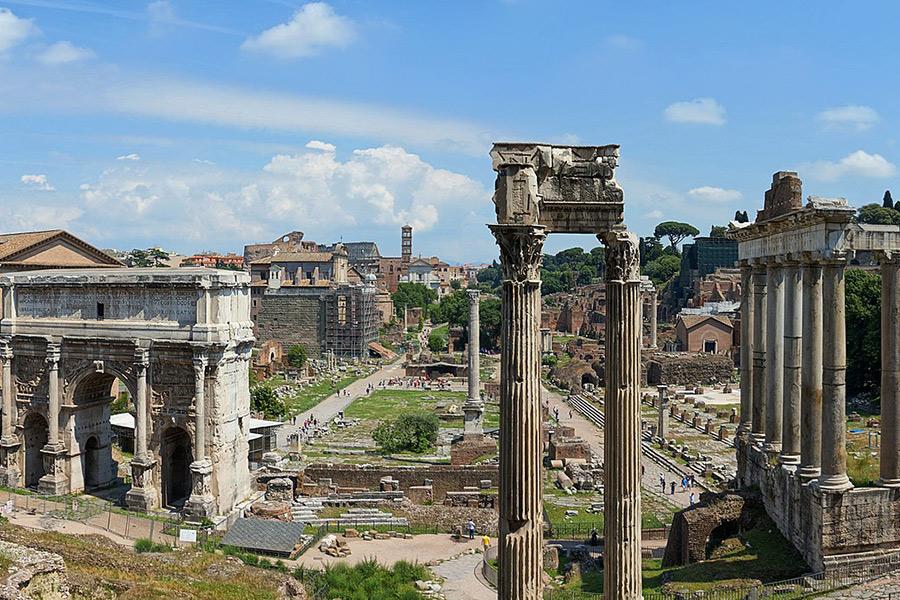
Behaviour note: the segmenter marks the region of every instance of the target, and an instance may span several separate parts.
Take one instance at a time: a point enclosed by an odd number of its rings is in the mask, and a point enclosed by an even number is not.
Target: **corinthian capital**
[[[640,281],[640,256],[637,236],[633,232],[621,231],[616,231],[597,237],[605,244],[606,276],[606,281]]]
[[[544,227],[533,225],[489,225],[500,249],[503,278],[506,281],[522,282],[529,281],[540,281],[540,268],[543,245],[546,235]]]

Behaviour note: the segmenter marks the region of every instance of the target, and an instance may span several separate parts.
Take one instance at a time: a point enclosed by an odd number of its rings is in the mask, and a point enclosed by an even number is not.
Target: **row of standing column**
[[[748,433],[751,441],[786,467],[799,469],[800,476],[807,480],[817,478],[820,489],[842,491],[852,487],[847,475],[845,442],[846,436],[846,337],[844,313],[844,260],[770,261],[742,265],[741,423],[739,432]],[[823,339],[830,340],[826,348]]]

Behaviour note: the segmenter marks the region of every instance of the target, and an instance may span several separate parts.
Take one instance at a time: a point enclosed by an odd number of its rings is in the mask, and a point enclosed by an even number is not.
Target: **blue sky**
[[[836,3],[717,2],[662,3],[501,1],[418,2],[250,0],[187,1],[0,0],[0,203],[7,218],[3,230],[63,227],[102,247],[126,248],[159,245],[184,253],[207,249],[240,252],[244,243],[266,241],[297,228],[316,241],[375,240],[386,254],[399,252],[399,226],[408,221],[415,225],[415,251],[457,262],[491,260],[498,253],[484,224],[492,221],[490,143],[496,139],[622,145],[618,179],[625,191],[627,223],[644,236],[659,220],[688,220],[703,231],[728,221],[737,209],[756,210],[775,170],[798,169],[807,195],[846,196],[854,206],[876,201],[896,183],[899,154],[896,145],[900,6],[889,2]],[[546,249],[597,245],[590,237],[553,236]]]

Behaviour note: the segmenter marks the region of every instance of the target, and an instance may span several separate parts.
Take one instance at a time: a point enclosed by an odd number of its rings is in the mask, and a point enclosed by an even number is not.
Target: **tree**
[[[436,442],[439,428],[439,421],[436,415],[432,413],[403,414],[398,419],[381,422],[371,435],[383,453],[410,452],[421,454],[433,448]]]
[[[884,208],[888,208],[893,209],[894,207],[894,202],[893,202],[890,190],[886,190],[883,197],[883,201],[882,205]]]
[[[277,397],[273,389],[263,385],[257,385],[250,390],[251,400],[251,410],[263,413],[266,417],[280,419],[286,416],[287,410],[284,401]]]
[[[392,298],[398,318],[402,318],[404,313],[404,309],[415,307],[425,308],[437,301],[437,295],[436,291],[418,283],[403,282],[398,285],[398,289],[392,296]]]
[[[713,225],[711,228],[709,236],[713,238],[724,238],[727,231],[727,227],[723,226],[719,226]]]
[[[480,303],[479,311],[480,333],[480,347],[493,350],[499,350],[499,340],[501,320],[501,301],[497,298],[483,298]]]
[[[690,224],[676,221],[666,221],[657,225],[654,231],[654,236],[658,238],[663,237],[668,238],[670,247],[676,249],[679,243],[688,237],[693,237],[699,235],[699,230]]]
[[[290,347],[289,349],[287,358],[290,365],[296,368],[301,368],[307,363],[307,353],[304,347],[299,344],[297,344]]]
[[[447,322],[453,325],[460,326],[466,329],[468,322],[468,301],[465,290],[457,290],[443,297],[437,305],[432,305],[430,312],[431,319],[433,323],[440,323]]]
[[[126,264],[132,267],[149,267],[152,263],[151,259],[147,251],[139,249],[133,249],[126,255],[125,260]]]
[[[457,279],[455,279],[450,281],[450,285],[451,289],[456,290],[460,290],[462,286],[461,281]]]
[[[850,397],[865,393],[877,394],[880,386],[880,360],[881,344],[880,335],[881,279],[879,273],[847,268],[845,278],[846,330],[853,333],[847,336],[847,381],[848,393]]]
[[[147,251],[148,256],[152,263],[152,266],[157,267],[163,267],[167,266],[167,262],[170,258],[170,254],[159,248],[152,248]]]
[[[663,255],[664,249],[658,238],[650,236],[639,238],[640,261],[641,267]]]
[[[448,336],[445,328],[439,328],[431,331],[428,337],[428,343],[429,349],[433,352],[439,352],[446,351],[448,347]]]
[[[900,212],[889,208],[885,208],[874,203],[862,206],[858,211],[857,220],[860,223],[890,225],[900,225]]]
[[[480,270],[476,275],[476,278],[479,284],[486,284],[490,290],[498,289],[501,284],[501,269],[497,261],[495,259],[490,266]]]
[[[671,254],[665,254],[657,259],[646,264],[642,272],[649,277],[656,285],[661,285],[670,280],[673,276],[679,272],[681,261],[679,257]]]

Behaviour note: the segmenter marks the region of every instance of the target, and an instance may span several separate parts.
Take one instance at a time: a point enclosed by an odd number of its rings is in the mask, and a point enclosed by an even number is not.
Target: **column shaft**
[[[60,443],[59,432],[60,393],[59,384],[59,371],[60,349],[59,344],[48,344],[47,350],[48,382],[48,438],[47,447],[55,447]]]
[[[195,384],[195,439],[194,458],[195,462],[203,461],[206,457],[206,435],[205,384],[207,360],[205,356],[194,358]]]
[[[545,235],[542,227],[522,225],[492,225],[491,229],[499,245],[503,273],[502,296],[500,410],[505,420],[500,432],[500,527],[498,597],[511,600],[538,600],[542,597],[543,551],[542,466],[540,355],[540,259]]]
[[[803,266],[802,284],[803,296],[801,394],[801,477],[808,480],[816,478],[820,475],[822,436],[822,376],[823,346],[822,293],[822,267],[815,263],[808,263]]]
[[[650,294],[650,348],[655,349],[658,347],[657,342],[657,329],[658,325],[657,321],[658,303],[658,293],[655,291]]]
[[[765,441],[766,423],[766,369],[767,317],[767,276],[765,264],[756,264],[753,268],[754,331],[752,348],[753,356],[752,389],[753,394],[751,436],[754,442],[761,444]]]
[[[881,303],[881,415],[880,486],[900,487],[900,411],[900,345],[898,339],[900,328],[900,297],[897,292],[899,263],[895,260],[883,259],[881,263],[882,290]]]
[[[769,264],[767,280],[768,294],[767,304],[766,379],[766,416],[765,447],[768,452],[779,452],[781,447],[783,398],[783,371],[784,349],[783,343],[784,321],[784,277],[783,268],[776,264]]]
[[[740,388],[740,423],[738,429],[738,433],[749,433],[752,423],[753,389],[753,356],[754,308],[752,276],[752,266],[744,264],[741,268],[741,299],[740,366],[741,379]]]
[[[799,465],[801,457],[800,427],[801,413],[801,340],[802,318],[802,277],[799,264],[792,263],[784,266],[784,303],[785,307],[784,324],[783,410],[782,417],[782,448],[780,458],[782,464]]]
[[[480,353],[480,331],[479,298],[480,295],[478,290],[468,290],[467,292],[469,303],[469,325],[468,348],[468,396],[469,400],[480,400],[479,385]]]
[[[823,270],[823,338],[828,341],[823,350],[823,385],[822,462],[819,486],[822,491],[841,492],[853,487],[847,475],[846,436],[846,341],[844,263],[835,261],[824,264]]]
[[[13,352],[8,342],[0,346],[0,359],[2,359],[2,397],[3,401],[2,412],[2,437],[4,440],[11,441],[14,434],[14,410],[15,396],[14,381],[12,375],[12,366]]]
[[[641,497],[640,434],[641,308],[638,244],[634,234],[618,233],[607,238],[606,260],[607,270],[606,379],[604,445],[604,598],[619,600],[640,600],[642,596],[641,563]]]
[[[135,423],[136,427],[135,434],[135,457],[145,461],[148,457],[148,439],[147,421],[148,417],[147,396],[147,382],[146,373],[148,364],[148,360],[145,353],[137,353],[135,362],[136,378],[137,380],[135,394],[135,408],[136,416]]]

